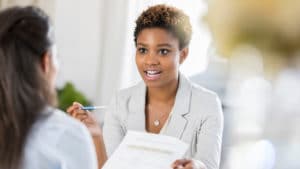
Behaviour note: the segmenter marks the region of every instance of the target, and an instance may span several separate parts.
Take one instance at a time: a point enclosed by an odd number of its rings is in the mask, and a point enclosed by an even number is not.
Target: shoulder
[[[205,100],[211,102],[211,101],[214,102],[218,102],[220,101],[218,95],[214,92],[199,85],[191,82],[190,81],[191,85],[192,95],[197,98],[205,98]]]
[[[146,87],[145,86],[144,82],[142,81],[139,82],[129,87],[125,88],[122,89],[117,92],[118,97],[122,98],[126,98],[131,96],[137,93],[139,93],[144,90],[145,90]]]
[[[33,127],[32,131],[33,137],[34,138],[39,138],[44,139],[42,140],[50,143],[48,144],[57,144],[62,137],[66,137],[70,139],[70,140],[78,138],[86,138],[89,134],[85,126],[82,124],[77,120],[70,117],[64,112],[61,111],[57,109],[53,109],[53,111],[46,117],[39,119]]]
[[[191,94],[191,98],[190,103],[191,109],[199,111],[200,109],[202,115],[212,115],[212,114],[216,115],[221,116],[222,112],[222,105],[220,100],[217,94],[214,92],[199,85],[192,82],[188,80],[188,82],[190,86]]]
[[[202,100],[200,101],[204,102],[219,102],[219,98],[217,94],[216,93],[197,84],[191,81],[190,80],[190,79],[181,74],[181,78],[182,84],[187,87],[188,85],[189,91],[190,89],[192,95],[192,99]]]
[[[130,114],[134,114],[138,112],[144,111],[145,99],[146,91],[146,87],[143,81],[140,82],[130,87],[123,89],[119,90],[112,98],[110,104],[107,111],[106,112],[106,117],[104,121],[109,121],[112,119],[116,120],[115,119],[119,120],[119,123],[127,123],[128,117]]]
[[[60,110],[56,109],[52,112],[54,113],[49,117],[48,121],[48,125],[55,128],[59,128],[62,130],[75,131],[79,130],[79,132],[85,131],[86,127],[81,123],[77,120],[71,117],[64,112]]]
[[[112,102],[113,104],[122,105],[127,103],[131,101],[129,100],[136,100],[136,99],[141,97],[141,95],[145,95],[142,93],[145,93],[146,89],[146,87],[143,81],[141,81],[129,87],[118,90],[113,96],[112,98]]]
[[[39,119],[34,125],[28,138],[25,151],[25,167],[32,169],[40,168],[47,163],[47,166],[59,166],[63,164],[70,168],[76,169],[85,167],[79,161],[83,159],[90,162],[90,164],[86,165],[86,168],[96,168],[96,158],[93,145],[92,139],[85,126],[78,121],[70,117],[65,113],[61,111],[56,109],[52,109],[51,113],[48,114]]]
[[[191,95],[190,104],[189,109],[190,107],[190,113],[186,116],[190,121],[194,121],[196,125],[195,128],[198,129],[205,126],[211,129],[213,128],[217,129],[221,131],[223,127],[223,113],[221,101],[216,93],[196,84],[190,82],[191,88]]]

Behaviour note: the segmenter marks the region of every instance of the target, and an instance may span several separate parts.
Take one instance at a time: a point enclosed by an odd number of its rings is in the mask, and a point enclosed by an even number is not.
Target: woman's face
[[[186,48],[179,50],[179,40],[166,30],[161,28],[146,28],[139,33],[137,37],[136,60],[137,67],[140,74],[144,81],[148,87],[166,87],[178,81],[179,65],[183,62],[186,57],[188,53],[188,49]]]

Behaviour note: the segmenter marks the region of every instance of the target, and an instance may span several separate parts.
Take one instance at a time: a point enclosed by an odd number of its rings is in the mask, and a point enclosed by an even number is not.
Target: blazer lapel
[[[140,82],[137,86],[136,90],[134,90],[132,95],[129,101],[128,106],[128,113],[127,126],[127,130],[142,131],[146,132],[145,125],[145,103],[146,91],[146,87],[144,83],[142,82]]]
[[[191,85],[189,81],[181,74],[180,73],[179,81],[179,85],[178,90],[176,96],[175,103],[173,109],[173,113],[171,117],[168,125],[164,133],[163,134],[175,137],[177,138],[181,138],[186,126],[188,122],[184,116],[185,115],[189,113],[191,94]]]

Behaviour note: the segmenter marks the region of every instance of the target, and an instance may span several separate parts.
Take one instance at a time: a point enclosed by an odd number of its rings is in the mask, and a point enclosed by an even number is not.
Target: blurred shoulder
[[[75,119],[71,117],[66,113],[60,110],[52,108],[48,108],[49,114],[48,112],[46,116],[43,116],[37,121],[33,127],[31,132],[32,134],[32,138],[36,138],[38,142],[40,140],[39,138],[43,139],[45,141],[50,143],[48,144],[55,144],[57,143],[61,137],[69,136],[71,140],[72,139],[80,137],[84,137],[88,136],[88,132],[87,129],[82,123]]]
[[[59,110],[52,108],[47,108],[46,111],[41,112],[41,117],[36,121],[31,130],[28,136],[25,148],[24,155],[24,162],[23,169],[38,169],[43,168],[47,169],[56,168],[60,168],[63,166],[70,168],[78,169],[83,167],[79,161],[79,159],[83,159],[86,157],[90,158],[91,164],[92,165],[96,166],[96,159],[92,155],[94,154],[93,145],[90,134],[85,126],[65,113]]]
[[[52,113],[48,118],[48,124],[52,126],[56,126],[62,129],[65,128],[82,128],[83,126],[84,125],[77,120],[71,117],[65,112],[62,111],[58,109],[54,109]]]

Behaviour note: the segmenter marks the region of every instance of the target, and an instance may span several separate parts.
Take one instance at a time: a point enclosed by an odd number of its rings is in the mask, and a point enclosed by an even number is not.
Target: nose
[[[145,64],[148,65],[158,65],[159,64],[159,60],[157,54],[156,56],[155,52],[149,52],[145,57]]]

